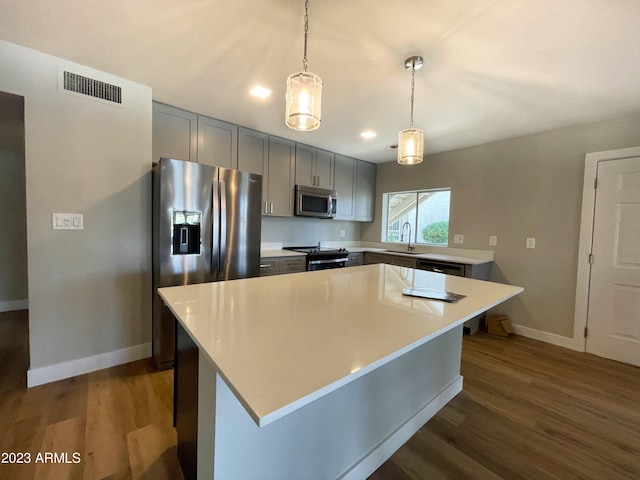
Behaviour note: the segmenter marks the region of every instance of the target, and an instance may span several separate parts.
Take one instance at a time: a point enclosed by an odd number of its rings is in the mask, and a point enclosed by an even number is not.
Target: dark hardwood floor
[[[462,368],[465,389],[371,476],[369,480],[505,479],[591,479],[604,480],[640,478],[640,369],[516,336],[508,339],[481,333],[464,338]],[[156,480],[181,478],[175,454],[175,434],[171,424],[172,398],[172,371],[157,372],[149,359],[26,390],[21,388],[0,394],[0,452],[30,452],[33,458],[40,452],[79,452],[81,460],[79,464],[0,464],[0,479],[91,479],[110,480],[129,479]]]
[[[0,312],[0,393],[19,388],[26,388],[26,372],[29,366],[29,333],[28,310],[18,310],[20,311]]]

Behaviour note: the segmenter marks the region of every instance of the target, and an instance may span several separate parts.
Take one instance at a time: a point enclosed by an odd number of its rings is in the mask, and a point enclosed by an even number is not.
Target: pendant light
[[[424,140],[424,133],[422,129],[413,128],[413,111],[415,83],[415,70],[421,68],[423,64],[423,58],[419,56],[414,56],[405,60],[405,69],[412,69],[411,96],[410,127],[398,133],[398,152],[397,163],[404,165],[411,165],[423,162]]]
[[[311,131],[319,128],[321,120],[321,106],[322,82],[319,76],[313,73],[307,71],[307,49],[308,27],[308,16],[309,0],[305,0],[304,35],[304,46],[303,71],[291,74],[287,79],[286,102],[286,125],[293,130],[302,131]]]

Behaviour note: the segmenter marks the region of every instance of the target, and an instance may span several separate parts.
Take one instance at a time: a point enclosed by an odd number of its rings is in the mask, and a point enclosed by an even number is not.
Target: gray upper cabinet
[[[288,217],[294,215],[294,189],[296,184],[334,190],[338,196],[336,220],[373,221],[376,171],[376,165],[280,138],[153,101],[153,162],[165,157],[234,169],[263,175],[263,215]]]
[[[360,221],[373,221],[374,215],[375,184],[376,182],[376,165],[359,160],[357,160],[356,181],[355,210],[355,220]],[[338,203],[340,201],[338,196]]]
[[[238,170],[259,174],[263,176],[263,192],[262,196],[263,202],[262,211],[263,215],[276,216],[293,216],[293,196],[295,163],[295,143],[259,132],[240,127],[238,137]]]
[[[198,117],[196,114],[160,103],[153,102],[153,162],[157,162],[161,158],[170,158],[195,162],[197,161],[197,121]]]
[[[336,219],[341,220],[355,220],[355,198],[356,176],[356,170],[357,160],[337,154],[335,156],[335,171],[334,188],[337,194],[337,204]]]
[[[295,184],[309,186],[334,190],[334,175],[335,157],[334,153],[301,144],[297,144],[295,156]]]
[[[269,141],[268,170],[268,215],[289,217],[294,215],[293,205],[295,180],[295,143],[278,137],[270,136]]]
[[[269,136],[263,133],[247,129],[240,127],[238,135],[238,147],[237,152],[238,170],[258,174],[263,176],[263,190],[262,195],[263,205],[262,210],[263,214],[268,213],[268,154]]]
[[[238,154],[237,150],[238,142],[238,126],[208,117],[202,116],[198,116],[198,147],[197,160],[199,163],[233,169],[238,169]]]

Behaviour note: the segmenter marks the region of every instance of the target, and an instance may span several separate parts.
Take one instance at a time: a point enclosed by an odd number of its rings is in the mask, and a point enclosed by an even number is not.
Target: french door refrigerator
[[[157,289],[161,287],[230,280],[259,276],[261,223],[262,176],[254,174],[173,159],[162,158],[153,168],[153,320],[152,324],[153,352],[158,368],[163,369],[173,367],[175,352],[175,330],[174,319],[158,295]]]

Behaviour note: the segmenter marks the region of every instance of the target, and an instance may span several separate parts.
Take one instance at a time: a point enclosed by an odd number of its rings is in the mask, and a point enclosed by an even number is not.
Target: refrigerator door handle
[[[227,254],[226,242],[227,244],[227,208],[226,187],[226,183],[220,179],[219,183],[220,193],[219,197],[220,199],[220,246],[219,257],[220,261],[218,275],[218,279],[220,279],[221,275],[225,275],[226,270],[226,266],[221,263],[226,262]]]
[[[211,209],[211,215],[212,227],[210,251],[211,253],[211,281],[217,281],[219,273],[219,260],[220,256],[218,248],[219,247],[220,231],[220,223],[219,225],[220,218],[219,214],[220,210],[219,206],[220,200],[219,183],[216,178],[213,181]]]

